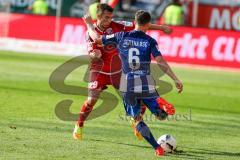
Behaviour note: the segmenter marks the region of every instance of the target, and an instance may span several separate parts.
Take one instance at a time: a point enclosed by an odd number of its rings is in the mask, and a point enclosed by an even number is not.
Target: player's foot
[[[156,156],[164,156],[164,152],[163,147],[162,149],[160,145],[155,151]]]
[[[73,132],[73,138],[78,140],[82,140],[83,136],[83,127],[78,127],[80,126],[76,124]]]
[[[161,97],[157,99],[157,101],[161,109],[165,111],[168,115],[174,115],[175,114],[175,110],[174,106]]]
[[[142,140],[143,138],[140,132],[137,131],[136,126],[135,120],[132,118],[130,118],[131,127],[132,127],[134,131],[134,135],[136,136],[138,140]]]

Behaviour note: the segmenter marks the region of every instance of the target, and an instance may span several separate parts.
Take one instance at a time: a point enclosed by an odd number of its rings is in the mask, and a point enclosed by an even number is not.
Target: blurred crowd
[[[187,24],[189,13],[189,5],[193,0],[100,0],[40,0],[0,0],[0,11],[10,12],[15,13],[34,14],[41,15],[50,15],[54,16],[59,13],[61,16],[68,17],[81,17],[87,12],[88,8],[90,12],[94,12],[94,11],[98,2],[107,3],[114,7],[114,18],[117,20],[133,20],[134,14],[137,10],[141,9],[149,11],[152,15],[154,21],[158,23],[163,23],[173,25],[178,25]],[[197,0],[202,3],[221,5],[234,5],[232,6],[240,5],[240,0]]]
[[[60,3],[60,0],[10,0],[8,1],[4,0],[0,0],[1,11],[6,11],[14,13],[34,14],[41,15],[50,15],[54,16],[57,14],[57,10],[60,11],[61,16],[68,17],[81,17],[85,14],[88,9],[93,12],[94,12],[97,3],[106,3],[111,4],[115,11],[114,13],[114,17],[116,20],[120,19],[131,20],[134,18],[134,14],[137,10],[141,9],[149,11],[152,15],[155,21],[163,21],[159,18],[163,15],[167,23],[172,23],[176,25],[180,25],[180,24],[184,23],[184,19],[187,15],[187,5],[190,0],[100,0],[62,0]]]

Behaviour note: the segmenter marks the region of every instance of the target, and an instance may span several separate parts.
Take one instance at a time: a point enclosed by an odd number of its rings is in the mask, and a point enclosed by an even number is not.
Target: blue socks
[[[151,145],[155,150],[158,146],[159,148],[159,145],[156,141],[151,132],[148,126],[142,121],[138,123],[136,127],[136,128],[141,134],[148,143],[151,144]]]

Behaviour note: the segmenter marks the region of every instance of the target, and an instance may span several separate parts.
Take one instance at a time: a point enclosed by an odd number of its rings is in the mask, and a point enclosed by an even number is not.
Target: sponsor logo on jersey
[[[113,34],[113,32],[112,28],[108,28],[105,32],[108,34]]]
[[[106,39],[110,39],[114,37],[114,34],[110,34],[112,35],[106,35]]]
[[[118,23],[128,27],[132,27],[133,26],[133,22],[123,21],[116,21],[116,23]]]

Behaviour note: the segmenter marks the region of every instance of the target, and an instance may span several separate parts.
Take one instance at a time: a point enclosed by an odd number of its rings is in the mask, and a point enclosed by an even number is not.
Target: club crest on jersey
[[[108,28],[105,32],[108,34],[113,34],[113,32],[112,28]]]

